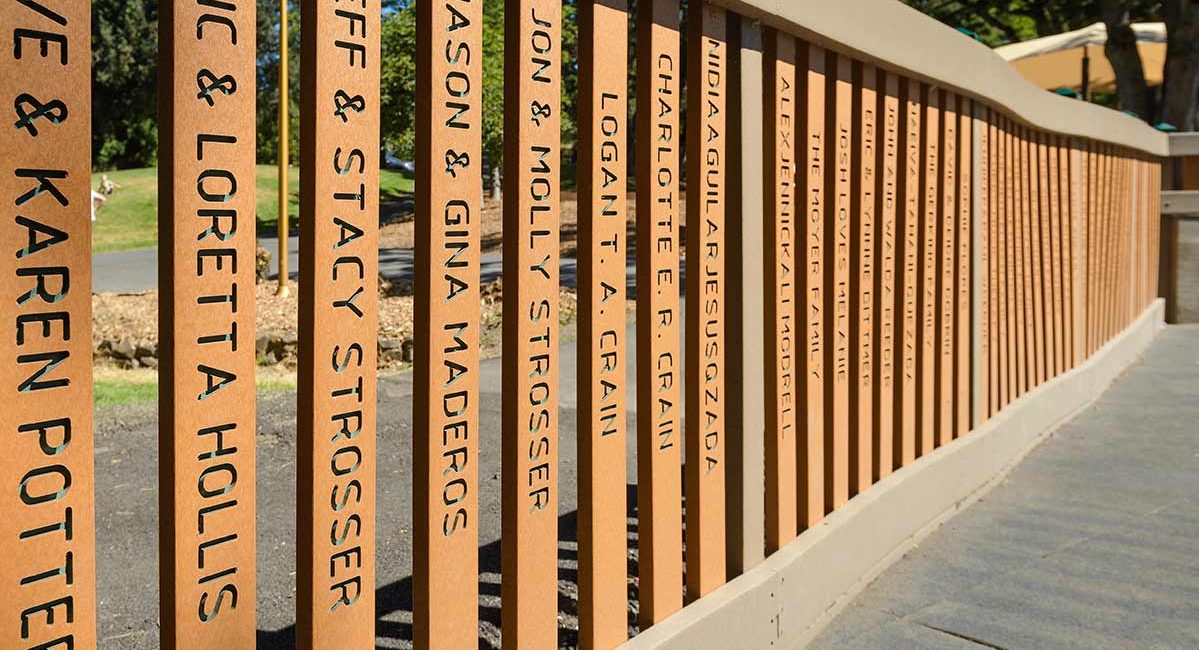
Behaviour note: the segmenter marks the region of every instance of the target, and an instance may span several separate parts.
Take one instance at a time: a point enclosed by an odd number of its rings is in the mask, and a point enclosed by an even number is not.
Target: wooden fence
[[[511,0],[505,5],[503,449],[478,448],[479,415],[482,7],[476,0],[418,3],[416,353],[413,372],[414,642],[419,649],[477,646],[479,611],[478,454],[502,455],[502,634],[504,648],[557,648],[559,635],[558,506],[563,490],[578,490],[579,646],[616,648],[633,628],[652,626],[747,570],[884,477],[958,438],[1039,385],[1079,364],[1132,321],[1157,295],[1160,159],[1124,138],[1047,128],[999,98],[797,24],[797,11],[772,2],[691,2],[682,16],[678,0],[579,0],[578,172],[579,208],[578,485],[559,482],[559,386],[564,348],[558,326],[562,5],[556,0]],[[255,645],[254,4],[235,0],[169,1],[160,6],[160,529],[161,647],[249,648]],[[91,396],[89,3],[24,0],[0,7],[0,32],[6,39],[0,95],[14,110],[0,139],[2,319],[15,329],[0,338],[3,448],[0,458],[0,647],[51,650],[97,646]],[[300,648],[370,648],[375,644],[375,513],[375,497],[380,27],[378,1],[303,0],[296,620]],[[851,13],[869,35],[888,29],[856,2],[810,2],[813,16]],[[635,436],[638,536],[627,539],[626,438]],[[945,45],[980,56],[958,34],[924,21]],[[626,255],[636,257],[635,310],[626,308]],[[1076,104],[1080,121],[1132,120]]]

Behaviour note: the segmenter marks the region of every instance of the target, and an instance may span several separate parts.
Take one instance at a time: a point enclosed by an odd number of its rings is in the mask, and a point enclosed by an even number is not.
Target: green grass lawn
[[[93,251],[106,252],[152,247],[157,244],[157,167],[105,172],[119,187],[98,214],[93,232]],[[262,231],[275,231],[278,217],[277,196],[278,187],[276,166],[258,164],[256,172],[256,206],[258,228]],[[414,191],[414,181],[395,171],[380,170],[381,200],[387,202]],[[299,187],[298,168],[292,167],[289,174],[289,212],[294,227],[298,213],[298,193]],[[99,188],[100,173],[92,176],[92,188]]]
[[[122,370],[105,367],[97,368],[94,379],[94,405],[98,407],[118,405],[151,403],[158,399],[157,371],[142,368],[130,370]],[[276,392],[295,391],[297,384],[295,372],[272,367],[258,369],[256,384],[259,392]]]

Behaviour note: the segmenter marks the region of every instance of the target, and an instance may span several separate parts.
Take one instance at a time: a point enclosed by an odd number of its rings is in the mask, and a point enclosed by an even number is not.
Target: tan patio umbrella
[[[1105,24],[1100,22],[1078,30],[998,47],[994,51],[1008,61],[1023,75],[1038,86],[1050,90],[1065,88],[1073,89],[1088,98],[1094,92],[1113,92],[1115,88],[1115,74],[1103,50],[1108,36]],[[1146,80],[1151,87],[1162,83],[1166,49],[1166,31],[1164,23],[1132,23],[1137,40]]]

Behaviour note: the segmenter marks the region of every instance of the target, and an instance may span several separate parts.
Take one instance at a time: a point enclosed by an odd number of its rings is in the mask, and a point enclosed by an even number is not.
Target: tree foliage
[[[397,2],[393,11],[385,16],[382,34],[382,127],[384,147],[401,159],[413,159],[415,142],[416,53],[416,3],[421,0]],[[504,0],[484,0],[483,8],[482,81],[482,135],[484,155],[493,166],[502,166],[503,154],[504,63]],[[564,148],[573,147],[577,134],[574,118],[577,101],[578,85],[576,0],[565,0],[563,9],[562,80],[562,141]]]
[[[100,169],[149,166],[156,160],[157,146],[156,104],[157,10],[158,3],[154,0],[95,0],[92,4],[93,82],[93,127],[92,144],[95,166]]]
[[[1152,123],[1164,121],[1183,130],[1196,128],[1196,108],[1199,89],[1199,3],[1194,0],[903,0],[909,5],[952,26],[965,28],[977,33],[984,42],[993,47],[1009,42],[1026,40],[1081,28],[1100,21],[1106,25],[1109,36],[1104,52],[1115,71],[1118,89],[1116,105]],[[1145,21],[1165,22],[1168,40],[1163,85],[1155,94],[1146,86],[1140,57],[1130,24]]]
[[[257,138],[257,158],[260,163],[277,162],[279,127],[280,15],[281,8],[279,0],[257,0],[256,118]],[[298,153],[299,140],[300,52],[301,45],[300,12],[298,0],[288,0],[288,55],[289,111],[289,158],[294,162]]]

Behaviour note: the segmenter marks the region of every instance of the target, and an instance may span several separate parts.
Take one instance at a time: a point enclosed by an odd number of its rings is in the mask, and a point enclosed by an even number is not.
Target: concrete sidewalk
[[[1053,434],[988,495],[937,530],[860,594],[808,648],[817,649],[894,649],[1199,648],[1199,326],[1166,328],[1143,359],[1129,369],[1097,403]]]

